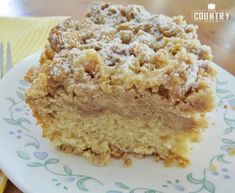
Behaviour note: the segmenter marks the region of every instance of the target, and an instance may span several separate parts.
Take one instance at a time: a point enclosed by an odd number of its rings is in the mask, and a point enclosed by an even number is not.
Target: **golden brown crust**
[[[88,156],[90,160],[94,162],[97,166],[102,166],[110,164],[111,160],[111,156],[112,157],[116,159],[120,159],[124,161],[123,162],[124,167],[130,167],[132,164],[132,159],[127,157],[133,155],[139,158],[148,157],[142,154],[130,153],[123,152],[115,147],[110,148],[110,151],[114,153],[110,154],[105,154],[97,155],[89,149],[85,150],[81,152],[77,152],[75,147],[72,147],[68,145],[63,144],[59,146],[57,148],[67,153],[72,153],[82,155],[85,157]],[[155,157],[157,162],[160,160],[164,161],[164,165],[167,167],[172,167],[170,166],[176,165],[180,167],[186,167],[190,162],[190,160],[179,156],[172,153],[167,157],[166,158],[162,158],[154,153],[154,154],[147,156],[151,156]],[[117,154],[122,155],[121,157],[116,157]]]

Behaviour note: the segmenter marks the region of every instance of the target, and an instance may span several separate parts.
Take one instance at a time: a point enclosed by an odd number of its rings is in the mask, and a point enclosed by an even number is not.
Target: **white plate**
[[[41,137],[41,130],[37,125],[28,107],[24,104],[23,93],[28,85],[22,80],[25,73],[30,66],[37,64],[39,54],[34,54],[13,68],[4,78],[0,83],[0,167],[7,175],[23,192],[38,193],[90,192],[95,193],[167,193],[188,192],[235,193],[235,156],[229,155],[228,150],[235,147],[235,111],[231,109],[235,108],[235,80],[233,76],[217,66],[218,72],[217,87],[218,107],[216,111],[208,115],[213,125],[205,132],[203,141],[195,146],[191,156],[192,164],[186,168],[165,168],[162,163],[156,163],[151,158],[139,160],[134,159],[132,167],[123,169],[121,161],[114,160],[111,165],[104,167],[96,167],[89,161],[77,156],[65,154],[55,149],[49,144],[47,140]],[[227,109],[223,108],[226,104]]]

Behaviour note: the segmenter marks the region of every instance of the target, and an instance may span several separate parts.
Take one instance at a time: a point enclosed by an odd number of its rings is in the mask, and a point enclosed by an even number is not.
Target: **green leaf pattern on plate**
[[[191,183],[195,184],[199,184],[203,183],[203,180],[201,179],[197,179],[193,178],[192,173],[191,173],[187,175],[187,180]]]
[[[225,110],[224,115],[223,117],[225,122],[227,125],[229,127],[224,130],[224,134],[230,134],[235,128],[235,117],[234,119],[227,117],[227,115],[228,111],[226,111]]]
[[[206,190],[211,193],[215,193],[215,185],[206,178],[206,169],[204,169],[203,173],[203,177],[200,179],[195,179],[192,175],[192,173],[191,173],[187,175],[187,179],[190,183],[194,184],[199,185],[200,188],[197,190],[190,193],[196,193],[200,192],[205,189]]]
[[[121,188],[124,189],[130,189],[128,186],[120,182],[116,182],[115,184],[116,186]]]
[[[72,170],[69,166],[65,165],[64,168],[65,173],[69,174],[67,175],[72,175]]]
[[[17,155],[21,158],[25,160],[30,160],[30,158],[29,154],[23,151],[17,151]]]
[[[218,99],[218,106],[220,107],[225,104],[225,100],[227,100],[235,97],[234,95],[229,92],[231,91],[223,88],[228,82],[227,80],[225,81],[221,81],[217,79],[216,82],[216,95]]]
[[[23,101],[24,99],[24,94],[21,92],[17,91],[16,93],[19,99]]]

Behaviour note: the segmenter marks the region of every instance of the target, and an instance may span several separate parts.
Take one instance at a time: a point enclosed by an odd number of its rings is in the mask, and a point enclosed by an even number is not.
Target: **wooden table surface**
[[[203,43],[211,46],[214,57],[214,62],[220,65],[234,75],[235,75],[235,4],[235,0],[171,0],[112,0],[111,2],[125,4],[141,4],[152,13],[159,14],[164,14],[170,16],[179,15],[183,15],[189,23],[196,23],[199,27],[199,38]],[[33,0],[35,1],[27,0],[0,0],[0,15],[3,16],[71,16],[74,18],[82,18],[88,8],[89,4],[93,2],[98,2],[99,0],[94,1],[92,0],[49,0]],[[232,22],[210,23],[195,22],[191,19],[191,15],[194,10],[207,10],[207,5],[210,2],[216,3],[216,10],[228,10],[232,15]],[[21,191],[16,188],[10,181],[8,184],[5,193],[20,193]]]

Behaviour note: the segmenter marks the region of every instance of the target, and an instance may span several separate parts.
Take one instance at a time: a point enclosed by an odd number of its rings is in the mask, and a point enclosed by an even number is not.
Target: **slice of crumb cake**
[[[31,83],[31,87],[25,92],[25,98],[38,122],[43,127],[43,136],[48,138],[55,146],[64,151],[78,154],[90,159],[97,165],[104,165],[110,162],[110,157],[121,158],[126,158],[128,154],[151,155],[164,160],[167,165],[172,164],[187,165],[189,161],[188,155],[191,149],[192,144],[199,141],[203,130],[209,126],[205,115],[215,107],[215,101],[213,83],[216,72],[213,66],[211,51],[209,47],[201,44],[196,33],[197,26],[186,23],[182,16],[177,16],[172,18],[162,15],[152,15],[141,6],[133,5],[126,6],[105,4],[92,6],[85,19],[80,21],[68,19],[51,30],[45,50],[41,55],[40,66],[30,69],[24,78]]]

